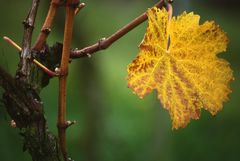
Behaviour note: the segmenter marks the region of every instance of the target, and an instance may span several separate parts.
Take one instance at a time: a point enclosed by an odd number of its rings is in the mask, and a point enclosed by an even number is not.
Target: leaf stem
[[[139,16],[129,23],[107,38],[103,38],[101,39],[96,43],[90,46],[83,48],[79,50],[73,49],[71,52],[71,58],[76,58],[85,57],[90,55],[96,52],[107,48],[116,41],[122,37],[136,27],[142,23],[147,20],[147,15],[145,11],[143,14]],[[155,6],[161,8],[165,4],[164,0],[160,0]]]
[[[171,4],[172,3],[167,3],[166,6],[168,13],[168,27],[170,25],[173,13],[173,8]],[[169,33],[167,33],[168,37],[168,41],[166,49],[166,52],[170,52],[168,51],[170,46],[170,41],[171,41]]]

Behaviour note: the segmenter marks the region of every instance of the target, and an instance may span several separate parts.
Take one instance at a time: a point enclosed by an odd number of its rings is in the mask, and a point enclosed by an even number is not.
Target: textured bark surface
[[[3,101],[9,115],[15,122],[17,127],[20,131],[20,135],[22,136],[24,141],[23,150],[27,150],[31,155],[33,161],[61,161],[61,154],[59,150],[58,140],[48,129],[44,115],[43,103],[41,101],[39,94],[42,88],[48,84],[50,77],[48,76],[35,66],[31,64],[30,68],[31,73],[29,77],[31,81],[31,84],[26,83],[19,78],[18,73],[15,78],[8,74],[5,70],[0,67],[0,85],[5,91],[3,95]],[[41,55],[46,55],[39,58],[42,62],[51,69],[59,62],[59,57],[54,57],[51,55],[58,55],[54,52],[57,52],[60,56],[62,46],[57,44],[52,49],[50,53],[49,50],[45,50],[44,54],[42,53]],[[52,52],[53,54],[49,54]]]

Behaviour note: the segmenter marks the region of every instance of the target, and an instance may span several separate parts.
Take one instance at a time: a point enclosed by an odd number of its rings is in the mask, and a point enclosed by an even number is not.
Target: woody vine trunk
[[[59,63],[60,57],[56,54],[61,55],[61,45],[56,45],[50,49],[46,44],[41,52],[41,57],[38,51],[31,50],[31,46],[32,34],[34,26],[35,19],[39,3],[40,0],[33,0],[32,5],[27,17],[23,22],[24,28],[23,40],[22,44],[22,48],[19,65],[15,77],[13,77],[9,74],[2,68],[0,68],[0,85],[6,91],[3,95],[3,101],[8,113],[13,121],[16,123],[16,127],[19,128],[19,132],[23,139],[24,144],[23,149],[24,151],[28,151],[31,155],[33,161],[62,161],[59,149],[58,140],[48,129],[45,118],[43,104],[39,96],[41,89],[45,87],[48,84],[50,77],[44,73],[41,69],[36,67],[32,62],[33,58],[40,60],[48,67],[53,69],[55,64]]]

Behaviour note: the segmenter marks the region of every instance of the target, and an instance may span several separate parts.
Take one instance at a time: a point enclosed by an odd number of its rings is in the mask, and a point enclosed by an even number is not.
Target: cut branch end
[[[15,48],[20,52],[22,51],[22,48],[16,43],[11,39],[9,37],[5,36],[2,38],[9,44]]]

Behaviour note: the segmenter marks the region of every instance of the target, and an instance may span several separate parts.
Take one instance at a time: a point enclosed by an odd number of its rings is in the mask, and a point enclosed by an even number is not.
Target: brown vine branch
[[[58,148],[57,139],[54,135],[50,133],[47,127],[45,117],[44,118],[43,105],[40,99],[35,91],[29,88],[29,85],[21,83],[7,72],[0,66],[0,87],[4,88],[3,101],[4,105],[8,113],[12,120],[10,126],[19,128],[19,131],[23,140],[24,147],[31,155],[33,161],[61,161],[59,152]]]
[[[16,48],[21,52],[19,67],[15,78],[6,72],[0,67],[0,86],[5,90],[3,96],[3,102],[12,120],[16,123],[16,127],[19,128],[23,140],[24,146],[24,150],[27,150],[31,155],[33,161],[61,161],[59,150],[59,146],[57,142],[57,138],[51,133],[49,131],[46,124],[46,120],[44,116],[43,105],[39,96],[40,89],[47,85],[41,82],[47,82],[48,78],[44,77],[37,69],[33,67],[32,62],[33,52],[32,54],[31,46],[32,34],[34,26],[35,18],[37,14],[37,11],[40,0],[32,0],[32,5],[29,12],[27,17],[24,22],[24,31],[23,38],[22,47],[19,46],[9,38],[5,37],[4,38],[7,42]]]
[[[142,23],[147,20],[147,16],[146,12],[136,18],[128,24],[123,27],[113,34],[107,38],[103,38],[101,39],[96,43],[92,45],[79,50],[75,50],[77,49],[71,51],[71,58],[78,58],[88,56],[100,50],[106,49],[107,48],[116,41],[122,37],[136,27]],[[163,7],[164,3],[165,4],[164,0],[160,0],[155,6],[159,8]]]
[[[53,21],[56,14],[56,12],[58,8],[62,3],[62,0],[52,0],[50,4],[50,5],[47,16],[43,25],[40,33],[34,46],[33,45],[33,50],[40,51],[42,48],[44,44],[45,43],[48,36],[50,34]]]
[[[0,86],[3,86],[6,91],[4,99],[12,117],[18,128],[25,127],[30,130],[26,132],[25,140],[29,146],[28,148],[34,160],[43,161],[57,161],[61,160],[56,139],[47,129],[43,111],[43,106],[36,90],[31,87],[39,82],[43,82],[44,78],[31,80],[29,76],[34,77],[39,74],[37,70],[31,70],[34,66],[31,65],[32,62],[39,66],[40,68],[51,76],[59,76],[59,96],[58,119],[57,123],[60,149],[63,157],[65,161],[68,161],[66,142],[66,129],[77,122],[74,121],[66,121],[66,101],[67,81],[69,58],[77,58],[90,55],[100,50],[108,48],[111,44],[115,42],[147,19],[147,14],[144,13],[106,39],[102,39],[95,44],[80,50],[70,50],[73,27],[73,21],[74,17],[85,4],[78,1],[80,0],[52,0],[50,6],[48,13],[35,45],[31,49],[31,44],[33,28],[38,6],[40,0],[32,0],[32,7],[24,23],[24,32],[22,48],[13,41],[7,37],[4,37],[5,40],[19,51],[21,52],[21,60],[19,66],[19,70],[16,76],[20,77],[22,81],[13,78],[5,74],[5,73],[0,66]],[[64,3],[66,6],[66,14],[63,45],[62,53],[61,63],[59,68],[54,72],[47,68],[33,57],[33,52],[42,50],[51,29],[52,23],[58,7]],[[160,8],[164,5],[166,0],[160,0],[155,6]],[[21,114],[21,117],[16,115],[16,111]],[[41,89],[46,85],[40,84]],[[37,135],[32,135],[32,130]],[[28,113],[28,109],[30,109],[31,113]]]
[[[20,66],[18,74],[23,80],[27,80],[30,78],[28,78],[30,74],[30,65],[29,61],[31,58],[31,54],[30,49],[31,47],[32,35],[34,27],[35,20],[37,13],[38,8],[40,0],[33,0],[32,2],[32,6],[27,17],[24,21],[23,23],[24,25],[24,30],[22,46],[22,50],[21,57]]]
[[[71,40],[72,40],[73,24],[75,14],[75,10],[79,3],[79,0],[67,0],[66,5],[66,17],[65,22],[64,37],[62,55],[60,67],[59,84],[59,101],[58,120],[58,124],[57,122],[58,128],[59,142],[61,151],[65,161],[69,160],[68,159],[67,155],[66,140],[66,130],[69,125],[65,118],[66,112],[66,93],[67,87],[66,89],[67,84],[68,68],[70,52]]]

